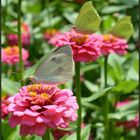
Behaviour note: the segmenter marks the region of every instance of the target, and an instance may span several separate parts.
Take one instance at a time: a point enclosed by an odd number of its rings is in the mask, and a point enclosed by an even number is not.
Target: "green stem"
[[[105,113],[104,111],[104,124],[105,128],[104,133],[104,139],[106,140],[110,140],[108,139],[109,137],[109,122],[108,118],[109,108],[108,96],[108,92],[106,92],[104,106]],[[104,86],[106,89],[107,85],[107,66],[108,56],[105,56],[104,65]]]
[[[22,49],[21,36],[21,6],[22,0],[18,0],[18,42],[19,50],[20,60],[19,64],[20,68],[20,72],[21,78],[22,80],[24,68],[22,57]]]
[[[5,0],[5,6],[6,7],[2,8],[2,13],[3,17],[2,15],[3,19],[2,17],[2,23],[1,21],[2,26],[1,25],[0,27],[2,27],[5,29],[6,27],[6,22],[7,14],[8,0]],[[5,41],[5,46],[7,46],[7,38]],[[4,32],[5,37],[6,36],[6,32]]]
[[[50,128],[48,128],[44,136],[42,136],[42,140],[50,140],[50,135],[51,131]]]
[[[77,140],[81,140],[81,135],[80,137],[81,133],[81,126],[82,118],[81,113],[82,115],[81,104],[81,95],[80,80],[80,62],[76,62],[78,63],[75,63],[75,68],[76,82],[76,91],[77,101],[79,106],[78,113],[77,128]]]

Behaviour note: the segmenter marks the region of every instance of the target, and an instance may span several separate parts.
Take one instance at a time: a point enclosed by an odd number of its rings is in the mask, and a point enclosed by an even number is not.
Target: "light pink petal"
[[[41,113],[30,111],[32,110],[26,109],[24,112],[25,115],[27,115],[35,117],[39,115]]]
[[[57,105],[47,105],[42,107],[45,107],[43,108],[50,109],[56,109],[57,107]]]
[[[45,123],[50,123],[50,119],[48,119],[47,115],[46,117],[44,116],[39,116],[36,118],[36,122],[40,123],[44,122]]]
[[[67,109],[66,107],[58,107],[56,110],[56,112],[61,112]]]
[[[31,106],[31,110],[34,111],[35,111],[42,108],[43,107],[41,107],[38,105],[33,105],[35,106]]]
[[[11,103],[8,107],[8,111],[11,112],[15,111],[15,107],[16,105]]]
[[[24,114],[25,113],[20,111],[17,111],[13,112],[14,115],[19,116],[23,116]]]

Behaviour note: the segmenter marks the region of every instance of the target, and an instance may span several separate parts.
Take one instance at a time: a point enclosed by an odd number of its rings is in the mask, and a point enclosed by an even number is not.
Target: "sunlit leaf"
[[[9,79],[4,77],[3,75],[1,81],[2,79],[2,92],[4,92],[10,95],[13,95],[17,93],[20,87],[20,84],[13,81]]]
[[[118,85],[113,88],[112,87],[112,91],[117,92],[124,93],[128,94],[126,93],[130,93],[134,91],[134,88],[135,90],[138,85],[138,82],[133,80],[132,81],[128,80],[130,81],[121,81]]]
[[[82,101],[90,102],[95,100],[105,95],[107,91],[108,92],[110,89],[111,91],[111,87],[104,89],[96,93],[94,93],[90,96],[88,97],[84,97],[83,96]]]

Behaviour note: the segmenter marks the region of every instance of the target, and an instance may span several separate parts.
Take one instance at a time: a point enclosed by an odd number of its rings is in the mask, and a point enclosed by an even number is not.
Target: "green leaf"
[[[112,87],[108,87],[110,88],[106,88],[96,93],[95,93],[88,97],[84,97],[83,96],[82,101],[86,102],[90,102],[95,100],[105,95],[105,93],[112,89]]]
[[[102,13],[107,14],[117,12],[122,10],[126,10],[127,7],[128,9],[128,6],[126,5],[121,5],[123,6],[120,5],[118,6],[105,6],[101,11]]]
[[[120,3],[132,6],[138,5],[138,0],[117,0],[118,2],[119,3]]]
[[[87,88],[92,92],[97,92],[99,89],[99,87],[91,82],[87,80],[84,80],[84,83]]]
[[[97,31],[100,25],[101,21],[101,20],[96,10],[93,6],[91,1],[87,2],[82,6],[82,8],[80,10],[80,12],[77,18],[75,23],[76,29],[77,31],[85,33],[93,33]]]
[[[4,92],[10,95],[13,95],[17,93],[20,87],[20,84],[13,81],[9,79],[4,77],[3,75],[2,77],[2,92]]]
[[[72,24],[74,24],[74,22],[77,16],[77,13],[75,13],[72,11],[73,12],[69,11],[71,12],[66,12],[64,13],[64,17]]]
[[[123,38],[128,39],[133,35],[134,31],[134,30],[133,26],[131,22],[131,18],[128,16],[126,16],[124,17],[117,22],[117,24],[108,32],[110,33],[118,37],[119,37]]]
[[[80,71],[81,69],[81,73],[84,73],[90,71],[99,67],[99,65],[97,64],[92,64],[94,63],[88,65],[84,65],[83,67],[81,67]]]
[[[127,111],[114,113],[110,113],[109,116],[110,119],[115,119],[119,120],[123,118],[127,117],[127,115],[136,114],[136,111],[130,110],[132,111]]]
[[[118,84],[118,85],[113,88],[112,89],[113,92],[118,92],[128,94],[126,93],[130,93],[134,91],[134,88],[135,90],[138,85],[138,82],[137,81],[129,80],[127,81],[123,81]]]
[[[89,125],[85,125],[87,126],[81,130],[81,140],[88,140],[89,138],[91,126],[89,123]],[[69,136],[65,136],[60,139],[61,140],[76,140],[76,133],[73,133],[73,134]]]
[[[7,121],[3,121],[2,124],[2,128],[1,135],[3,139],[4,140],[16,140],[14,139],[18,140],[21,140],[21,136],[19,134],[19,127],[11,128],[8,123]]]

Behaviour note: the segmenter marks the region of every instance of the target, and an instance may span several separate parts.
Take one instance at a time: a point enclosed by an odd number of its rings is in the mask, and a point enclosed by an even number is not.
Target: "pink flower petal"
[[[24,112],[25,115],[27,115],[35,117],[39,115],[41,113],[30,111],[32,110],[26,109]]]

